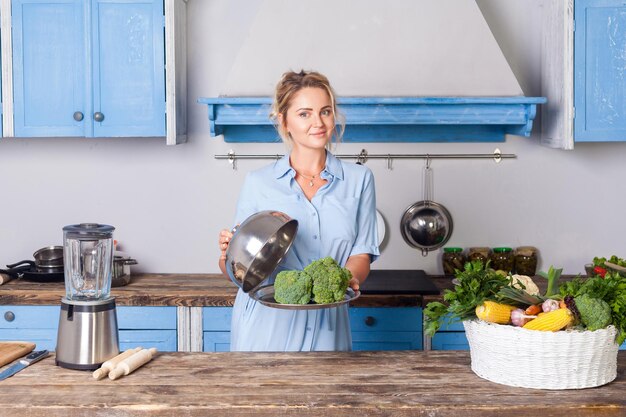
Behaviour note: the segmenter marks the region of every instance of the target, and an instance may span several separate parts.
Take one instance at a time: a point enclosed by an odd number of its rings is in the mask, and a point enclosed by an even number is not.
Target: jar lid
[[[99,239],[107,239],[113,236],[114,227],[109,225],[94,223],[79,223],[81,224],[70,225],[63,227],[63,231],[67,233],[67,237],[84,240],[92,238]]]
[[[457,247],[444,247],[443,250],[444,252],[449,253],[455,253],[462,252],[463,250],[463,248]]]
[[[493,248],[493,251],[496,253],[512,252],[512,248],[508,247],[495,247],[497,248]]]

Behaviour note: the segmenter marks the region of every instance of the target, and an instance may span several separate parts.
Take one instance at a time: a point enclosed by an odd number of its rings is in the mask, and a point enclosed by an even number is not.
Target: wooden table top
[[[53,357],[46,358],[0,383],[0,415],[37,417],[114,416],[279,416],[291,415],[323,417],[359,416],[506,417],[533,416],[560,417],[624,417],[626,413],[626,351],[619,352],[617,380],[602,387],[579,390],[536,390],[510,387],[489,382],[478,377],[471,371],[469,353],[458,351],[389,351],[381,352],[243,353],[160,353],[147,365],[118,380],[94,380],[88,372],[69,370],[55,366]]]
[[[233,306],[238,287],[220,274],[133,274],[130,284],[122,287],[115,287],[111,289],[111,295],[116,298],[116,304],[126,306]],[[58,305],[65,294],[64,283],[60,282],[48,283],[38,283],[17,279],[0,286],[0,304],[7,305]],[[362,295],[351,304],[360,307],[369,306],[373,307],[384,306],[422,306],[422,297],[418,295]]]

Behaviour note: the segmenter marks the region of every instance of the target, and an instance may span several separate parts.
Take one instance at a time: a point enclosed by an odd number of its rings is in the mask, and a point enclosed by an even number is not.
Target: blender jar
[[[90,301],[101,300],[109,298],[111,285],[113,256],[113,231],[116,229],[112,226],[93,223],[82,223],[75,225],[71,225],[63,227],[64,237],[64,253],[66,298],[70,300],[83,301]]]

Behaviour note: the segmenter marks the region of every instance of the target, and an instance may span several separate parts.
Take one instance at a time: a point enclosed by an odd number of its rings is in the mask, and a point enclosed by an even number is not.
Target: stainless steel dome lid
[[[233,230],[234,234],[227,248],[225,264],[227,273],[233,282],[241,288],[244,292],[248,292],[260,286],[274,271],[290,248],[297,234],[298,222],[282,212],[273,210],[266,210],[254,214],[249,217]]]

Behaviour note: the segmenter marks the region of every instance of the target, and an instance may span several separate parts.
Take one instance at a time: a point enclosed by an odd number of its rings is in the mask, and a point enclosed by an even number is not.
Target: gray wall
[[[196,98],[228,94],[269,95],[280,73],[287,69],[314,68],[327,73],[340,95],[514,94],[520,89],[528,96],[540,96],[541,1],[478,0],[478,7],[471,1],[422,2],[418,8],[413,1],[325,1],[291,7],[289,1],[191,0],[188,5],[189,144],[166,147],[163,139],[0,139],[0,264],[29,258],[38,247],[62,243],[62,226],[90,220],[114,225],[123,250],[140,261],[133,271],[194,273],[217,272],[217,232],[231,223],[240,185],[247,171],[263,165],[268,161],[239,161],[237,171],[213,156],[233,149],[240,153],[276,153],[284,150],[281,144],[233,145],[209,136],[206,107],[196,104]],[[364,147],[371,153],[491,153],[496,146],[519,157],[496,164],[490,161],[434,161],[435,199],[448,207],[454,217],[455,227],[450,246],[536,246],[540,249],[543,269],[551,264],[564,267],[566,273],[578,273],[593,256],[617,254],[626,258],[626,224],[624,217],[625,144],[577,144],[574,151],[559,151],[540,146],[537,137],[526,138],[511,136],[502,144],[341,144],[338,153],[357,153]],[[379,209],[386,220],[387,233],[376,268],[421,268],[432,274],[440,272],[438,251],[425,258],[402,241],[398,223],[405,208],[422,197],[421,179],[423,161],[394,161],[391,171],[381,159],[367,162],[375,174]],[[474,16],[482,10],[518,82],[513,81],[485,33],[486,24],[464,22],[464,18]],[[449,51],[450,61],[444,64],[441,51]],[[424,6],[441,2],[440,8]],[[482,58],[468,61],[475,53]],[[493,54],[481,57],[488,49]]]

